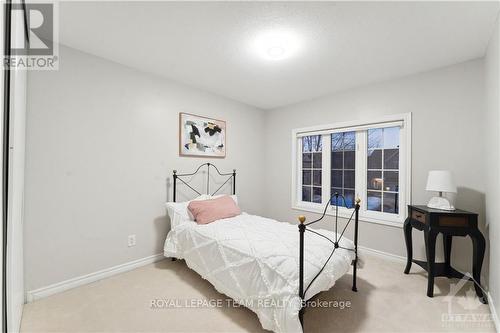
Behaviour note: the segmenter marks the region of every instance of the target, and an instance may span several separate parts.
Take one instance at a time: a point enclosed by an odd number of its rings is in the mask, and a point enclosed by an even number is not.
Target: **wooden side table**
[[[433,297],[434,281],[434,277],[463,278],[473,281],[476,293],[482,303],[487,304],[487,295],[484,294],[480,282],[481,271],[485,250],[485,239],[478,227],[478,214],[460,210],[450,211],[434,209],[419,205],[408,205],[408,217],[404,223],[404,232],[407,250],[407,263],[404,273],[408,274],[413,262],[425,269],[428,273],[428,279],[427,296]],[[451,267],[451,256],[452,236],[459,236],[463,237],[468,236],[472,239],[473,247],[473,268],[472,279]],[[412,259],[412,228],[420,230],[424,232],[427,262]],[[443,233],[445,263],[435,263],[435,242],[438,233]]]

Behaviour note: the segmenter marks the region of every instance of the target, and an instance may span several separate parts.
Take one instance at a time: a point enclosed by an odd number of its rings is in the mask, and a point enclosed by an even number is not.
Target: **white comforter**
[[[243,214],[236,217],[221,220],[205,225],[199,225],[191,221],[178,225],[170,231],[165,242],[164,253],[165,257],[173,257],[184,259],[189,267],[194,270],[211,283],[217,290],[249,308],[257,314],[263,328],[277,332],[302,332],[298,316],[301,304],[298,294],[298,278],[299,234],[297,226],[253,215]],[[334,285],[335,281],[347,272],[354,257],[354,252],[338,248],[323,272],[316,280],[306,294],[306,300],[321,291],[328,290]],[[315,276],[331,253],[333,245],[322,237],[306,232],[305,237],[305,288]],[[339,242],[342,247],[353,248],[353,242],[344,238]],[[335,234],[324,230],[316,230],[332,239]]]

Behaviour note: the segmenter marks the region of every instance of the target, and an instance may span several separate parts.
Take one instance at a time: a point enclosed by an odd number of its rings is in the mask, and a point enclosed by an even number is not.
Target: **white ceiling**
[[[60,6],[60,43],[132,67],[166,77],[264,109],[276,108],[352,87],[406,75],[469,60],[483,56],[499,9],[499,2],[250,2],[62,2]],[[267,61],[259,57],[249,46],[258,33],[270,29],[284,29],[295,32],[302,43],[299,51],[292,57],[279,61]]]

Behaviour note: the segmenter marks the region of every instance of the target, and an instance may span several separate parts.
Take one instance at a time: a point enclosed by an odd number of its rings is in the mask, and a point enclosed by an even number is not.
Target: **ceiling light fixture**
[[[259,56],[267,60],[281,60],[292,56],[299,50],[299,41],[297,36],[290,31],[282,30],[275,30],[271,31],[266,31],[259,34],[254,40],[253,47]]]
[[[285,53],[285,49],[283,47],[279,46],[273,46],[269,48],[268,48],[267,52],[269,57],[274,58],[278,58],[282,57]]]

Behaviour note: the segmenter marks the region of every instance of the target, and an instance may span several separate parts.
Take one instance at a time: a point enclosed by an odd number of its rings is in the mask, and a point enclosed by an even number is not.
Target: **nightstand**
[[[480,282],[481,271],[485,250],[485,239],[478,227],[478,214],[461,210],[450,211],[434,209],[421,205],[408,205],[408,217],[404,223],[404,232],[407,250],[407,263],[404,273],[408,274],[413,262],[425,269],[428,273],[428,279],[427,296],[433,297],[434,281],[434,277],[463,278],[473,281],[476,293],[482,303],[487,304],[487,297],[483,292]],[[472,239],[473,247],[473,266],[472,279],[451,267],[451,257],[452,237],[457,236],[463,237],[468,236]],[[412,228],[420,230],[424,232],[427,262],[412,259]],[[445,263],[435,263],[435,246],[436,238],[438,233],[443,233],[444,253]]]

